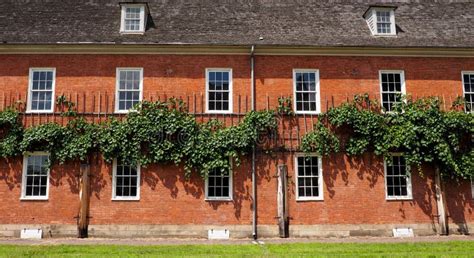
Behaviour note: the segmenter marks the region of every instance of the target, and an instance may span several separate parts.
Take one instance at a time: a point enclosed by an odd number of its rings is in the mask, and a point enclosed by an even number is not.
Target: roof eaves
[[[362,16],[364,18],[366,18],[367,13],[373,8],[389,8],[395,10],[399,7],[395,5],[370,5],[366,10]]]

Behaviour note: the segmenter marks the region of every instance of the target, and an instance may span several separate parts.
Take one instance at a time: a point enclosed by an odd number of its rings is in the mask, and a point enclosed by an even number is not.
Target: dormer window
[[[395,17],[394,12],[396,7],[371,7],[365,12],[364,16],[371,31],[372,35],[379,36],[395,36],[396,34]]]
[[[121,33],[144,33],[145,31],[146,18],[145,13],[145,4],[128,4],[121,6]]]

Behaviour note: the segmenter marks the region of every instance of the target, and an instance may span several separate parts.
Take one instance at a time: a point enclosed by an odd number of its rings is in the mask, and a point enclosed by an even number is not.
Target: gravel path
[[[272,244],[295,243],[394,243],[417,242],[431,242],[462,241],[474,241],[474,235],[464,236],[452,235],[454,236],[436,236],[405,238],[379,237],[359,237],[337,238],[291,238],[283,239],[277,238],[259,239],[258,242],[247,239],[217,240],[196,239],[150,238],[110,239],[112,238],[90,238],[86,239],[68,238],[51,238],[39,240],[30,240],[14,238],[0,238],[0,245],[139,245],[199,245],[222,244],[242,245],[249,244]]]

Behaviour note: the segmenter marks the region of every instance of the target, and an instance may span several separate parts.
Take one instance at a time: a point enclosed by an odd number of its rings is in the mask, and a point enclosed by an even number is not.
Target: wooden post
[[[436,166],[435,171],[435,189],[437,204],[438,219],[439,225],[439,234],[442,235],[448,235],[449,231],[448,230],[447,218],[446,213],[446,205],[445,194],[442,179],[440,174],[439,167]]]
[[[277,204],[278,214],[279,236],[282,238],[289,238],[289,213],[288,209],[287,190],[287,165],[278,165],[278,183]]]
[[[90,191],[90,164],[81,164],[80,169],[81,178],[80,179],[80,207],[78,219],[78,238],[87,238],[88,236],[89,213]]]

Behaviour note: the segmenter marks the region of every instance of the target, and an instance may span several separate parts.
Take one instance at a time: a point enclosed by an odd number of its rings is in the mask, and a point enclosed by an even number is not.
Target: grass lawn
[[[452,241],[448,242],[422,243],[386,243],[382,244],[366,243],[307,243],[285,244],[245,245],[193,245],[145,246],[89,245],[78,246],[74,245],[0,245],[0,257],[71,257],[99,257],[114,256],[127,257],[131,256],[198,257],[269,257],[294,257],[343,256],[352,257],[356,256],[375,257],[474,257],[474,241]]]

